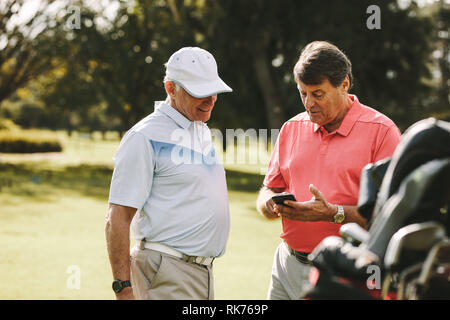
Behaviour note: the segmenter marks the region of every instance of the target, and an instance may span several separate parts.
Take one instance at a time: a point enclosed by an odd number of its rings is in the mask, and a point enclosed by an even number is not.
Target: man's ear
[[[164,84],[166,92],[168,95],[168,96],[172,97],[174,95],[175,91],[175,83],[171,81],[166,81]]]
[[[347,93],[348,93],[350,85],[350,81],[348,75],[344,78],[344,79],[341,84],[342,89]]]

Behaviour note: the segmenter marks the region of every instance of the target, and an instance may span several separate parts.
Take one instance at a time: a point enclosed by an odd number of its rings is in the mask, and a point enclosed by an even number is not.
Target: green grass
[[[0,242],[2,250],[0,269],[4,279],[0,282],[0,299],[115,299],[111,287],[112,276],[107,254],[104,233],[104,225],[112,166],[112,157],[118,145],[118,141],[89,140],[80,138],[69,138],[62,133],[58,133],[64,142],[64,153],[24,155],[0,155]],[[227,166],[231,221],[230,235],[225,255],[214,262],[216,299],[265,299],[270,277],[273,254],[280,241],[279,237],[281,226],[279,221],[267,221],[255,211],[255,199],[263,178],[259,173],[260,168],[245,168],[246,172],[240,171],[244,166]],[[66,285],[71,278],[70,265],[80,269],[81,280],[79,289],[72,289]]]

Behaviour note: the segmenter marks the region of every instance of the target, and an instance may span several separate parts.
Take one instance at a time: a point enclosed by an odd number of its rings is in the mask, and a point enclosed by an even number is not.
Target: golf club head
[[[339,232],[340,232],[341,236],[348,241],[358,244],[365,242],[369,239],[369,232],[364,229],[356,223],[349,223],[342,225]]]
[[[450,262],[450,238],[444,238],[433,246],[428,255],[426,260],[425,260],[423,268],[418,281],[418,284],[424,286],[429,278],[434,266],[435,268],[436,264],[443,262],[448,263]]]
[[[398,264],[402,250],[406,249],[423,250],[428,250],[436,243],[445,237],[445,228],[440,224],[436,222],[425,222],[423,223],[411,224],[400,229],[394,234],[389,242],[384,259],[385,268],[389,270],[394,266]]]
[[[445,238],[436,243],[430,250],[424,262],[415,266],[415,270],[410,269],[402,272],[399,277],[400,278],[397,295],[398,299],[416,300],[431,299],[443,299],[448,300],[450,297],[450,239],[446,237]],[[410,272],[411,276],[405,273],[410,270],[415,272]]]

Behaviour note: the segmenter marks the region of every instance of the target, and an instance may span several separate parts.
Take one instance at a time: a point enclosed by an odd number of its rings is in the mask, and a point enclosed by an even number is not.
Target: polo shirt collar
[[[357,120],[358,120],[361,114],[361,107],[358,99],[356,95],[353,95],[349,94],[350,99],[354,101],[344,118],[339,128],[336,130],[334,132],[339,134],[343,136],[348,136]],[[318,125],[319,124],[314,123],[313,126],[314,132],[318,132],[316,131],[323,127]]]
[[[353,100],[353,104],[351,105],[350,109],[345,116],[340,126],[337,130],[336,132],[343,136],[347,136],[349,134],[357,120],[358,120],[361,114],[361,107],[357,97],[354,95],[349,95],[352,100]]]
[[[165,114],[173,120],[181,127],[186,130],[193,122],[188,119],[174,108],[163,101],[158,101],[156,102],[155,103],[155,110],[159,110]]]

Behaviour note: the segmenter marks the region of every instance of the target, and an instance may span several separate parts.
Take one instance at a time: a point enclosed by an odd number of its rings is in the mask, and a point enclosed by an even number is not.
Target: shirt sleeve
[[[287,185],[282,175],[280,168],[280,145],[283,139],[283,135],[284,129],[283,131],[283,127],[279,135],[272,153],[267,172],[264,180],[263,185],[269,188],[279,188],[286,189]]]
[[[149,140],[145,136],[138,132],[129,132],[123,139],[119,146],[114,158],[114,170],[111,182],[109,198],[109,202],[115,204],[132,207],[141,210],[150,195],[153,178],[155,161],[153,150]]]
[[[385,135],[378,147],[376,153],[375,153],[373,162],[377,162],[378,161],[392,156],[401,139],[401,134],[397,126],[393,125],[387,130]]]

